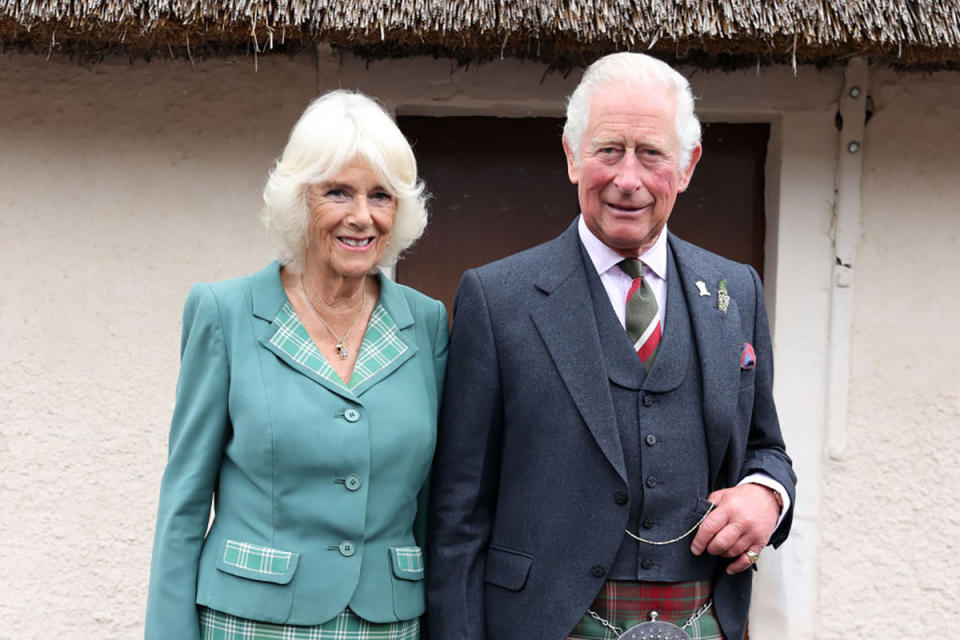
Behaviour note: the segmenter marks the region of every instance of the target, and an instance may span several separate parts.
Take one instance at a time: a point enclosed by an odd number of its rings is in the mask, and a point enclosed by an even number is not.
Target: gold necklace
[[[350,334],[356,325],[362,313],[365,303],[365,286],[361,284],[361,301],[356,315],[346,332],[342,337],[337,335],[321,314],[305,287],[303,281],[303,274],[301,273],[299,279],[300,288],[303,295],[316,317],[333,337],[337,342],[335,347],[341,359],[345,360],[349,358],[350,354],[345,344]]]

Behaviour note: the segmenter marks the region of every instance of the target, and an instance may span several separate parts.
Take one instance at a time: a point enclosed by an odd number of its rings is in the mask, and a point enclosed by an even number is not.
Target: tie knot
[[[624,259],[619,264],[620,268],[629,276],[634,279],[642,277],[643,269],[643,263],[638,259]]]

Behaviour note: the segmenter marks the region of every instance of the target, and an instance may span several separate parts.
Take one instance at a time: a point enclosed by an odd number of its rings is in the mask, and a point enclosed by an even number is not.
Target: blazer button
[[[360,418],[360,413],[355,409],[351,408],[344,411],[344,418],[349,422],[353,423],[357,422]]]
[[[652,476],[647,478],[646,483],[645,483],[647,487],[652,488],[656,486],[657,484],[657,479]]]
[[[340,553],[345,557],[349,557],[355,554],[356,550],[354,543],[348,540],[347,540],[340,543],[338,547]]]
[[[644,407],[650,407],[653,403],[652,397],[648,395],[644,395],[641,402]]]
[[[604,567],[600,565],[594,565],[591,569],[591,575],[598,578],[602,577],[607,573]]]
[[[614,500],[616,504],[621,505],[625,505],[628,501],[628,495],[626,491],[621,490],[617,490],[614,495]]]
[[[649,569],[653,566],[653,562],[652,560],[648,558],[644,558],[641,562],[641,567],[644,569]]]
[[[645,439],[646,444],[650,446],[654,446],[656,444],[657,440],[656,436],[652,434],[648,434]]]
[[[361,487],[362,483],[359,477],[355,474],[349,474],[345,479],[344,483],[346,488],[350,491],[357,491]]]

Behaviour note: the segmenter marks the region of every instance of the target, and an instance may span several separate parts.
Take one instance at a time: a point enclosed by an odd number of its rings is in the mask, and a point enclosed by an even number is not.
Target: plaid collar
[[[312,341],[287,300],[280,277],[280,265],[275,261],[251,277],[252,303],[252,314],[269,323],[260,335],[260,342],[295,369],[333,391],[350,399],[359,401],[358,396],[401,365],[418,351],[416,345],[404,339],[404,331],[414,324],[414,318],[401,286],[379,273],[380,293],[359,351],[358,358],[349,384],[344,383]]]
[[[269,342],[295,362],[331,383],[348,391],[355,391],[382,370],[387,368],[395,361],[405,355],[409,348],[399,335],[399,327],[383,305],[378,301],[371,315],[349,383],[343,381],[316,346],[289,303],[285,302],[273,320],[275,330]]]

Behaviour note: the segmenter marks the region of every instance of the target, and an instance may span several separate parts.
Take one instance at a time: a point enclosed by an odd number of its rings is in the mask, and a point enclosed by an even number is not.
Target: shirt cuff
[[[777,481],[767,474],[762,472],[757,472],[748,475],[741,480],[738,485],[749,483],[758,484],[778,492],[783,500],[783,505],[779,514],[775,529],[779,527],[782,521],[789,509],[791,504],[789,496],[782,484]]]

